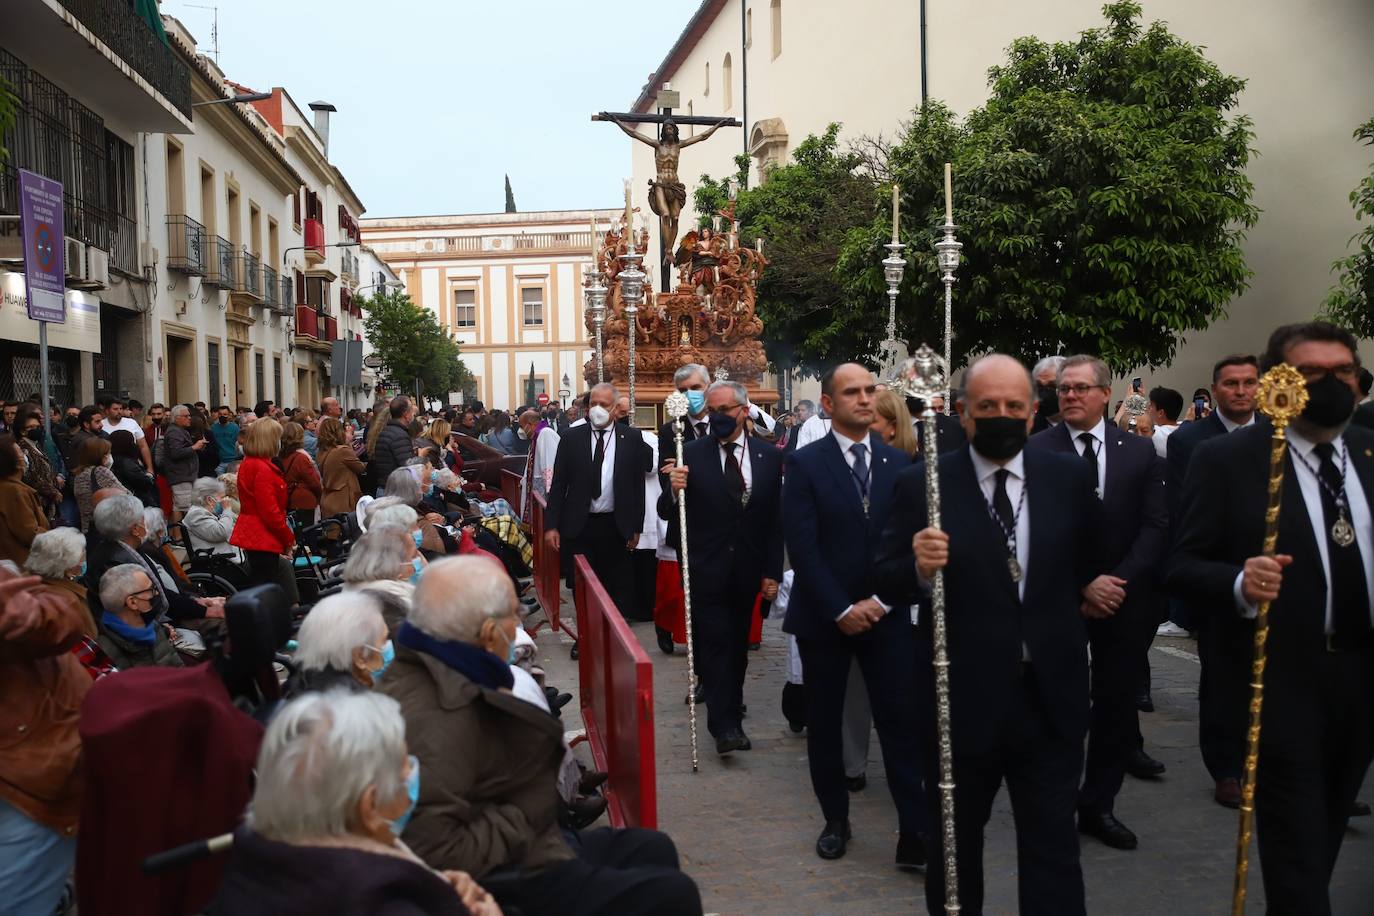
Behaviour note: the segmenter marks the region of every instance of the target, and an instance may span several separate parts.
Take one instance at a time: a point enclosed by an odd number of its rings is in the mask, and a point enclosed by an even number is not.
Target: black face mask
[[[42,443],[45,438],[45,430],[40,426],[28,431],[24,434],[26,438],[35,443]]]
[[[64,418],[64,425],[73,430],[79,426],[79,416],[68,416]]]
[[[993,461],[1004,461],[1013,457],[1024,448],[1027,437],[1026,419],[1000,416],[975,418],[975,431],[972,441],[972,447],[982,456]]]
[[[1349,421],[1355,406],[1355,395],[1348,385],[1328,372],[1318,380],[1307,382],[1308,402],[1301,416],[1307,421],[1322,428],[1336,428]]]
[[[1051,386],[1038,386],[1038,413],[1047,418],[1058,414],[1060,410],[1057,388]]]

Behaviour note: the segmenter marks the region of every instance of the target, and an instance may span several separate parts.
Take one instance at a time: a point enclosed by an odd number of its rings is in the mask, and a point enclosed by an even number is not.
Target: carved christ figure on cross
[[[657,178],[650,181],[650,208],[660,219],[660,247],[662,264],[671,264],[672,254],[675,248],[680,214],[686,203],[686,187],[677,174],[681,149],[707,139],[722,126],[733,123],[733,119],[722,118],[703,133],[683,141],[679,137],[677,125],[671,117],[663,119],[658,141],[646,136],[612,114],[602,112],[599,119],[613,122],[630,137],[653,148],[654,152]]]

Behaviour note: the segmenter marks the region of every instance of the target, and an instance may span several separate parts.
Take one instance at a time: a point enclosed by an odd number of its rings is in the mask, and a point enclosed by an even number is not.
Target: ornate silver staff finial
[[[947,379],[944,360],[924,343],[913,354],[899,365],[893,378],[889,384],[891,388],[906,397],[918,398],[928,403],[935,397],[944,397],[947,389]]]
[[[713,379],[718,382],[729,380],[730,376],[728,371],[724,365],[722,364],[715,370]]]
[[[689,403],[686,395],[679,391],[675,391],[667,396],[664,403],[665,411],[669,417],[676,420],[687,415],[689,410]]]

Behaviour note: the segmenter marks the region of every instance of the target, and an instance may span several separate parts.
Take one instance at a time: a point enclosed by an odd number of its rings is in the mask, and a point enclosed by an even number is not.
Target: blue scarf
[[[395,639],[402,646],[431,656],[478,685],[490,689],[513,688],[514,678],[509,666],[504,661],[493,654],[475,646],[455,641],[440,640],[430,636],[407,622],[403,622],[397,631]]]
[[[127,641],[140,645],[153,646],[156,642],[156,623],[151,623],[139,628],[131,627],[109,611],[102,613],[101,624],[118,636]]]

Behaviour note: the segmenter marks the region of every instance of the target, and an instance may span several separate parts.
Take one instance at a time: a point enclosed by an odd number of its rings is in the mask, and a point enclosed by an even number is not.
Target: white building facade
[[[682,152],[680,174],[690,185],[682,226],[692,226],[691,183],[703,173],[719,178],[734,173],[733,156],[746,151],[754,161],[752,181],[766,164],[785,162],[798,143],[840,121],[844,140],[881,134],[891,139],[920,103],[923,73],[929,98],[945,102],[960,116],[986,101],[988,68],[1004,61],[1006,48],[1017,36],[1034,35],[1053,43],[1102,24],[1100,0],[972,0],[956,4],[911,0],[862,0],[841,4],[818,0],[704,0],[631,108],[647,113],[664,82],[681,94],[680,114],[731,116],[744,122]],[[1253,118],[1257,152],[1248,169],[1262,214],[1244,246],[1254,276],[1251,289],[1230,303],[1230,318],[1189,339],[1171,367],[1158,372],[1155,381],[1186,391],[1210,382],[1211,365],[1221,354],[1258,351],[1274,325],[1312,317],[1334,280],[1329,268],[1359,228],[1347,197],[1368,171],[1368,150],[1352,140],[1352,131],[1369,117],[1369,86],[1374,84],[1374,5],[1365,0],[1328,0],[1318,12],[1275,0],[1145,0],[1144,22],[1162,19],[1180,38],[1200,46],[1223,71],[1249,80],[1237,112]],[[635,201],[643,206],[654,167],[650,148],[633,143],[632,161]],[[657,238],[652,236],[648,264],[657,257]],[[922,14],[927,52],[922,61]]]
[[[526,404],[532,366],[535,395],[547,394],[552,402],[569,401],[586,390],[582,367],[593,357],[584,322],[583,279],[591,263],[591,221],[596,218],[604,230],[623,210],[590,210],[381,218],[362,220],[362,231],[368,244],[397,273],[412,301],[434,312],[443,328],[453,331],[461,347],[463,361],[476,380],[475,389],[465,395],[478,398],[489,408],[511,409]]]

